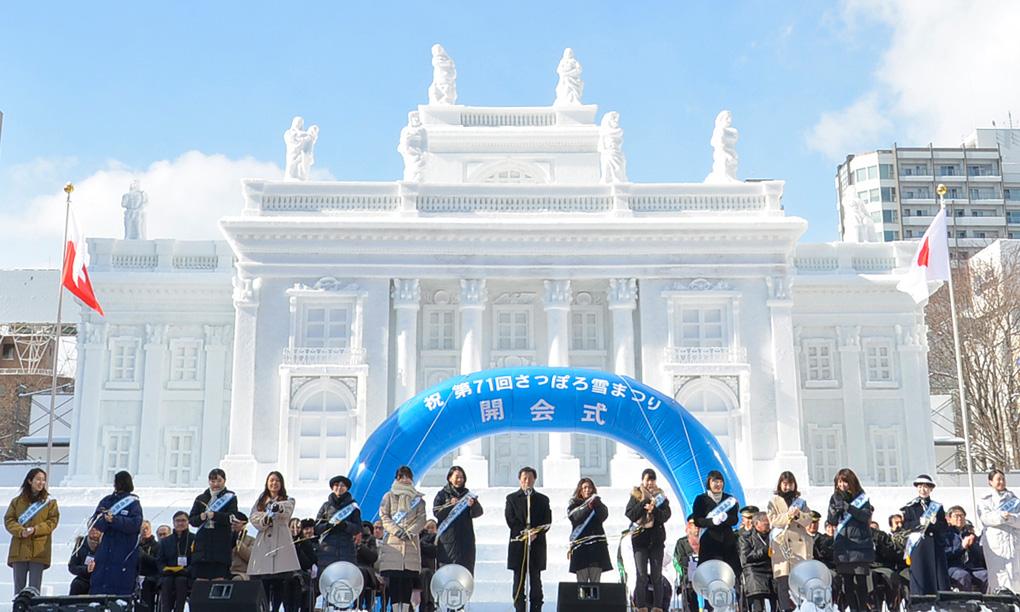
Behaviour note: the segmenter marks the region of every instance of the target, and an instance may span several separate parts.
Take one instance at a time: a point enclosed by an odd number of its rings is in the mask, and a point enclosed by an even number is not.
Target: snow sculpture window
[[[137,379],[137,366],[139,347],[139,338],[118,338],[111,341],[110,350],[110,364],[109,381],[113,383],[135,383]]]
[[[200,379],[200,366],[202,341],[194,339],[175,339],[170,341],[170,380],[171,386],[180,387],[189,386],[188,383],[198,383]]]
[[[193,466],[194,460],[193,454],[195,437],[192,431],[168,431],[166,440],[165,479],[167,483],[177,486],[191,485],[194,478]]]
[[[604,326],[601,306],[575,306],[571,309],[571,350],[596,351],[604,349],[603,332]]]
[[[883,485],[902,485],[899,442],[900,431],[896,428],[884,428],[872,427],[871,432],[873,468],[876,484]]]
[[[679,309],[678,332],[678,345],[682,347],[721,347],[727,344],[724,333],[725,327],[723,308],[719,306],[707,306],[681,305]]]
[[[451,351],[457,348],[456,330],[457,314],[455,309],[451,308],[426,306],[424,313],[425,321],[425,333],[424,350],[433,351]]]
[[[701,377],[684,385],[676,394],[677,401],[700,421],[717,439],[731,460],[735,459],[736,446],[735,441],[737,423],[734,414],[738,409],[739,403],[732,390],[722,381],[709,377]]]
[[[547,172],[537,164],[523,162],[516,160],[505,160],[483,165],[471,173],[467,180],[468,183],[519,184],[543,184],[549,182]]]
[[[294,398],[291,408],[291,439],[296,442],[292,447],[292,471],[296,472],[298,480],[306,482],[321,482],[348,469],[348,449],[354,403],[354,397],[343,384],[327,379],[309,384]]]
[[[106,428],[104,432],[104,450],[103,469],[106,482],[111,482],[117,472],[130,469],[130,455],[134,433],[132,428]]]
[[[822,485],[831,481],[836,472],[844,466],[842,445],[843,435],[842,426],[822,426],[810,425],[809,430],[809,436],[810,476],[811,484]]]
[[[494,306],[494,311],[496,350],[528,350],[532,348],[531,338],[532,334],[531,310],[527,308]]]
[[[310,348],[348,348],[351,332],[351,308],[346,304],[341,305],[306,305],[304,309],[304,315],[302,323],[302,346]]]
[[[894,357],[892,340],[882,338],[871,338],[864,341],[865,377],[866,386],[875,387],[891,387],[896,386],[896,381],[894,367]]]
[[[803,341],[804,367],[804,382],[806,387],[833,387],[838,385],[835,369],[835,346],[833,341],[828,339],[808,339]]]

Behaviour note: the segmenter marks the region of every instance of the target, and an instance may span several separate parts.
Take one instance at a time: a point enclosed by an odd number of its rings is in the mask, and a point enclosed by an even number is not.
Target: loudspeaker
[[[136,609],[132,597],[97,595],[33,597],[31,593],[23,592],[14,599],[12,608],[14,612],[128,612]]]
[[[195,581],[192,586],[189,602],[189,609],[193,612],[267,612],[269,608],[261,582],[257,581],[211,580],[213,581]]]
[[[627,608],[626,586],[618,583],[590,583],[560,582],[558,590],[557,612],[625,612]]]

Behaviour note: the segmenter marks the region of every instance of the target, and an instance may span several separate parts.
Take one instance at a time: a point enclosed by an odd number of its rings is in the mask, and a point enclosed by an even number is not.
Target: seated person
[[[75,542],[75,546],[68,564],[69,570],[75,577],[72,581],[70,586],[69,595],[86,595],[90,593],[91,577],[95,567],[94,554],[104,534],[98,530],[91,527],[86,538],[78,537]]]
[[[232,528],[235,538],[235,542],[232,554],[232,561],[230,569],[232,580],[248,580],[247,570],[252,548],[255,541],[254,537],[247,533],[248,517],[242,513],[238,512],[235,516],[236,521],[232,523]]]
[[[160,574],[160,612],[183,612],[190,588],[190,583],[188,570],[191,560],[194,537],[189,528],[189,516],[187,512],[179,511],[173,515],[173,532],[167,537],[160,541],[157,562]]]
[[[966,592],[985,592],[988,580],[988,573],[979,536],[975,532],[973,526],[967,521],[965,510],[959,506],[952,506],[946,514],[949,530],[947,535],[946,554],[950,580],[953,587]]]

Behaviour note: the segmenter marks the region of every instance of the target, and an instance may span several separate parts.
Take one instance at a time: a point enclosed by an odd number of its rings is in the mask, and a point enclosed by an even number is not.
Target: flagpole
[[[959,330],[953,276],[952,256],[950,259],[949,264],[948,284],[954,345],[954,352],[963,429],[968,481],[974,512],[977,512],[976,495],[974,480],[973,460],[971,450],[969,427],[969,411],[967,407]],[[941,209],[945,211],[945,204],[944,197],[948,188],[943,184],[938,184],[936,191]],[[957,239],[954,232],[954,244]],[[955,216],[953,227],[955,231]]]
[[[58,279],[58,299],[53,348],[51,388],[48,421],[46,468],[47,481],[51,478],[54,421],[58,368],[59,345],[61,334],[62,302],[63,294],[63,280],[66,270],[67,237],[68,231],[71,193],[75,190],[73,184],[68,182],[63,189],[66,195],[65,206],[65,216],[64,233],[61,256],[61,267]]]

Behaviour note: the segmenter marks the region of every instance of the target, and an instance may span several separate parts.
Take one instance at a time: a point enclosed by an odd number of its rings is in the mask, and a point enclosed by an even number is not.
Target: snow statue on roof
[[[284,175],[284,180],[291,181],[307,181],[311,167],[314,163],[314,149],[320,129],[317,125],[312,125],[308,130],[304,130],[304,121],[302,117],[295,116],[289,129],[285,131],[284,138],[286,149],[286,159]]]
[[[626,161],[622,150],[623,138],[623,130],[620,126],[619,112],[613,111],[605,114],[602,119],[599,130],[598,143],[598,150],[600,154],[601,182],[606,184],[627,182],[626,167]]]
[[[416,110],[408,113],[408,124],[401,131],[397,150],[403,158],[404,166],[403,180],[410,182],[422,182],[424,178],[426,139],[426,132],[421,123],[420,116]]]
[[[878,241],[878,235],[875,222],[868,211],[866,203],[859,198],[854,197],[848,201],[844,209],[844,222],[843,242],[855,243],[874,242]]]
[[[147,239],[146,214],[145,209],[148,204],[148,196],[140,187],[140,182],[136,179],[130,183],[129,191],[122,196],[121,206],[124,210],[124,240],[143,240]]]
[[[739,182],[737,176],[738,157],[736,151],[736,145],[739,135],[737,129],[732,127],[732,112],[724,110],[717,115],[713,132],[710,142],[713,149],[713,164],[711,173],[705,179],[705,183],[726,183]]]
[[[457,74],[454,62],[440,44],[434,44],[432,50],[433,81],[429,88],[429,104],[436,105],[455,105],[457,100],[456,81]]]
[[[558,65],[557,72],[559,78],[556,88],[556,96],[553,106],[575,106],[580,105],[583,92],[582,69],[571,48],[566,48]]]

